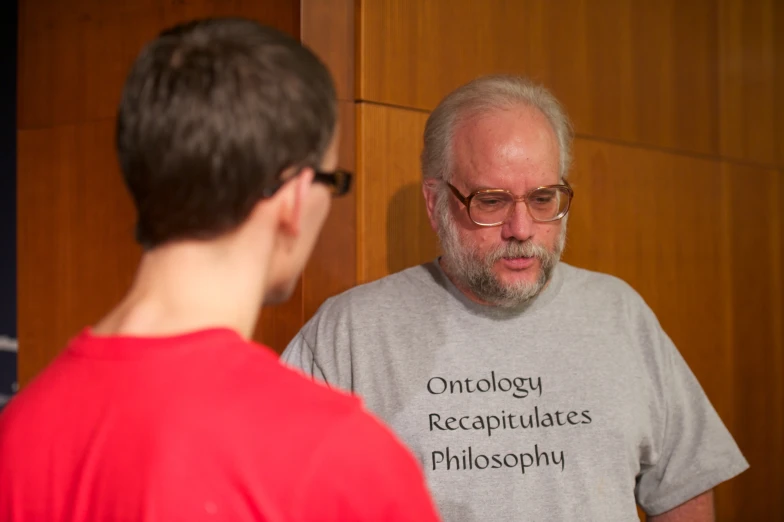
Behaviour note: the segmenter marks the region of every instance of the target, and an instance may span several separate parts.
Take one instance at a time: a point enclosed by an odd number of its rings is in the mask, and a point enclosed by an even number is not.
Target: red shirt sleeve
[[[303,480],[301,492],[295,505],[302,521],[381,522],[436,522],[440,520],[427,488],[421,469],[413,456],[389,430],[371,415],[358,409],[327,434]]]

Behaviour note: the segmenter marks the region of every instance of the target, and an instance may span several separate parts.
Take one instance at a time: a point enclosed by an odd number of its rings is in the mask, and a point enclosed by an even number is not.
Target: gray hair
[[[560,103],[547,89],[527,78],[507,75],[491,75],[478,78],[458,88],[445,97],[430,115],[425,126],[423,150],[421,156],[421,166],[424,179],[450,181],[453,166],[452,145],[457,124],[470,116],[522,105],[538,109],[549,121],[557,138],[559,146],[559,177],[563,180],[567,176],[571,161],[571,149],[573,137],[572,125]]]

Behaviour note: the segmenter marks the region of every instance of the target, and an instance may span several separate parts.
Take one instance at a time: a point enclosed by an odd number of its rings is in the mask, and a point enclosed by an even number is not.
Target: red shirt
[[[7,405],[0,418],[0,520],[18,522],[195,521],[437,521],[418,463],[390,432],[363,409],[359,400],[312,382],[282,365],[272,351],[245,341],[228,329],[213,329],[168,338],[96,337],[85,330],[49,367]]]

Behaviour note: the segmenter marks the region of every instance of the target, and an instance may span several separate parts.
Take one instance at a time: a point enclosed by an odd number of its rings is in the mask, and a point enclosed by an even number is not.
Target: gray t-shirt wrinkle
[[[641,297],[622,280],[559,263],[547,288],[529,306],[513,309],[482,306],[470,300],[452,284],[435,261],[360,286],[328,300],[283,353],[283,360],[320,380],[362,396],[368,408],[391,426],[419,459],[443,518],[450,522],[540,520],[636,521],[636,500],[650,514],[662,513],[742,472],[748,465],[683,359]]]

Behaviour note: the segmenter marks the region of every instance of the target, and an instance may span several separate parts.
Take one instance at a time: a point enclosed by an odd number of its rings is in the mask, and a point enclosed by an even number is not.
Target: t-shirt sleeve
[[[389,430],[369,414],[358,410],[329,433],[314,457],[312,465],[304,477],[301,492],[296,503],[300,513],[299,520],[307,521],[376,522],[434,522],[440,520],[428,490],[422,472],[414,458]]]
[[[660,405],[653,424],[656,428],[643,460],[635,491],[638,503],[650,515],[660,514],[670,510],[744,471],[748,464],[729,432],[716,412],[696,378],[675,346],[651,314],[647,321],[649,344],[646,348],[656,353],[657,394]]]

